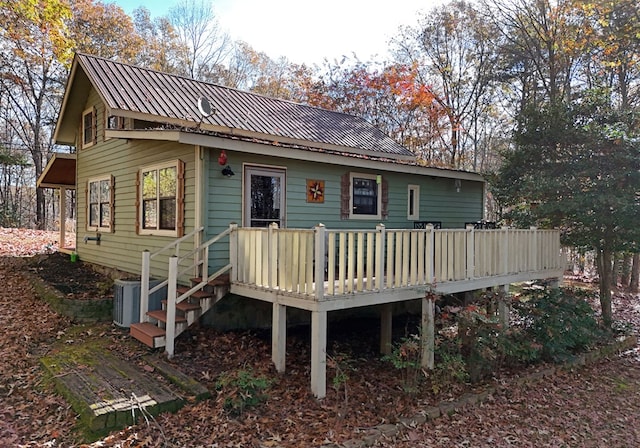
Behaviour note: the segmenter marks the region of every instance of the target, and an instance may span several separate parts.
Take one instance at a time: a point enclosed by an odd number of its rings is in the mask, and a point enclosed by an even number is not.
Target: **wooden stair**
[[[223,297],[228,293],[230,284],[228,275],[222,275],[197,290],[186,299],[176,305],[175,332],[176,337],[194,324]],[[162,300],[162,310],[147,311],[148,322],[133,323],[130,327],[130,335],[144,344],[152,348],[160,348],[166,345],[167,300]],[[179,286],[177,290],[178,297],[192,289],[186,286]],[[201,278],[194,278],[190,281],[194,287],[201,283]]]

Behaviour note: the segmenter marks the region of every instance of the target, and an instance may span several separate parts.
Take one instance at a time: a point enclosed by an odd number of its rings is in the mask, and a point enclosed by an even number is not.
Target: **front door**
[[[274,168],[246,166],[244,176],[244,203],[245,205],[243,226],[248,227],[265,227],[274,222],[281,228],[285,227],[285,170]]]

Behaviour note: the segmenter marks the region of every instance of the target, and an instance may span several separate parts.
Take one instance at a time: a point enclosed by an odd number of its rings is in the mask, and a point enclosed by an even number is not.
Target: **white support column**
[[[231,232],[229,236],[229,254],[231,267],[230,280],[232,282],[238,281],[238,225],[235,223],[231,223],[230,228]]]
[[[173,256],[169,258],[168,282],[167,303],[167,308],[166,310],[167,316],[165,332],[166,340],[166,353],[168,358],[172,358],[174,355],[175,337],[176,325],[176,309],[177,287],[178,257]]]
[[[59,245],[59,249],[63,249],[66,244],[66,191],[67,191],[65,187],[61,187],[59,191],[60,198],[59,196],[60,224]]]
[[[149,292],[150,262],[150,253],[147,249],[142,252],[141,280],[140,303],[140,314],[139,319],[140,323],[148,321],[147,310],[148,312]]]
[[[326,356],[327,334],[327,311],[312,311],[311,320],[311,388],[312,392],[316,398],[320,399],[326,397]]]
[[[381,324],[380,347],[380,352],[385,355],[391,354],[392,348],[392,325],[393,307],[391,303],[386,304],[382,305],[381,312]]]
[[[324,283],[326,259],[326,229],[324,224],[320,223],[315,227],[315,247],[314,249],[315,271],[314,275],[315,279],[315,297],[317,301],[322,301],[324,296]]]
[[[376,226],[376,232],[375,265],[375,290],[382,291],[385,287],[385,278],[384,263],[386,247],[386,230],[384,224],[380,224]]]
[[[498,305],[498,315],[500,324],[503,330],[505,330],[509,327],[510,323],[510,303],[508,299],[509,289],[509,284],[499,286],[500,291],[504,294],[504,298],[499,300]]]
[[[273,303],[272,320],[272,360],[275,366],[277,372],[282,373],[285,371],[286,357],[286,306],[277,303]]]
[[[435,336],[435,299],[433,295],[428,292],[422,300],[421,342],[422,351],[421,360],[421,366],[430,370],[434,369]]]

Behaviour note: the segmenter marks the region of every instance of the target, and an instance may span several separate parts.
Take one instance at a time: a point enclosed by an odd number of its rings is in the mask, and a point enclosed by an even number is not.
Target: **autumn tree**
[[[466,168],[478,170],[482,163],[480,157],[489,140],[484,131],[492,128],[492,116],[500,113],[499,109],[491,108],[496,89],[494,77],[498,54],[499,33],[491,22],[485,20],[481,13],[471,3],[457,0],[432,10],[420,17],[417,25],[404,27],[394,42],[394,54],[397,61],[417,68],[422,84],[431,84],[435,99],[446,115],[448,126],[442,130],[438,144],[448,166],[455,168]]]
[[[71,56],[71,43],[67,33],[66,22],[71,16],[71,11],[65,0],[44,0],[37,2],[25,0],[0,0],[0,80],[6,101],[11,109],[11,114],[6,116],[5,126],[11,131],[7,137],[10,143],[26,149],[31,157],[36,177],[41,174],[48,155],[52,149],[51,134],[66,73],[65,65],[69,63]],[[46,219],[45,212],[45,194],[39,188],[36,192],[36,225],[40,228],[44,228]]]
[[[113,3],[105,3],[95,0],[70,0],[72,15],[67,24],[70,39],[73,44],[74,51],[86,53],[109,59],[114,59],[125,62],[133,62],[145,43],[135,31],[133,21],[120,7]]]

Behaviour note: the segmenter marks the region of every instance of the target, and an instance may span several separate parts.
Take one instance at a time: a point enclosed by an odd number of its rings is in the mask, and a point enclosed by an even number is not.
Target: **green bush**
[[[414,334],[407,337],[402,338],[400,342],[393,345],[391,354],[383,356],[383,360],[390,362],[394,367],[400,371],[402,378],[402,386],[405,392],[413,393],[417,392],[420,377],[421,367],[421,346],[419,334]]]
[[[577,353],[587,349],[605,335],[604,331],[599,327],[597,318],[589,302],[594,299],[589,291],[572,288],[553,288],[547,289],[526,291],[521,300],[514,302],[513,306],[514,310],[521,318],[524,336],[539,345],[542,359],[555,362],[561,362],[571,358]]]
[[[255,406],[265,401],[268,397],[265,392],[271,385],[271,381],[266,376],[256,376],[251,369],[244,369],[221,374],[216,382],[216,386],[220,399],[222,399],[225,410],[237,415],[241,415],[247,408]]]

